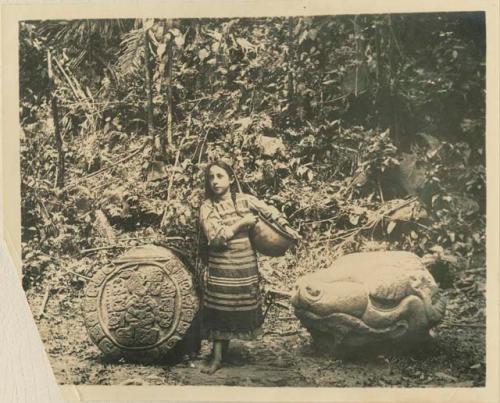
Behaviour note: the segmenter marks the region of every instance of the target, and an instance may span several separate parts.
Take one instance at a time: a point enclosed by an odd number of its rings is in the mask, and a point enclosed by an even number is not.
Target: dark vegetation
[[[183,249],[194,263],[198,240],[197,213],[202,197],[202,173],[207,161],[221,156],[232,159],[244,190],[257,195],[284,212],[305,239],[301,246],[283,258],[263,261],[261,267],[266,286],[288,290],[299,275],[326,267],[338,256],[352,251],[404,249],[424,257],[434,276],[449,296],[448,315],[439,329],[446,344],[459,338],[464,343],[441,359],[457,364],[466,355],[468,360],[452,375],[434,376],[432,358],[406,377],[409,385],[467,382],[484,383],[485,264],[485,25],[483,13],[431,14],[200,20],[107,20],[27,21],[20,24],[20,53],[23,283],[40,326],[58,328],[57,310],[71,321],[80,321],[78,306],[86,281],[101,267],[129,246],[160,241]],[[282,339],[287,331],[271,311],[268,327]],[[86,383],[89,374],[78,379],[58,372],[61,382]],[[70,354],[63,346],[50,353],[52,357]],[[380,379],[362,379],[361,385],[379,385]],[[411,362],[400,365],[411,373]]]

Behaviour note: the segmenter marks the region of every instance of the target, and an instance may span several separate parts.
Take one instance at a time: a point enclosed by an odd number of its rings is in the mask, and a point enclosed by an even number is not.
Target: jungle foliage
[[[22,228],[24,284],[27,289],[48,275],[60,272],[68,275],[66,261],[93,253],[104,258],[117,249],[90,250],[166,240],[195,256],[198,235],[197,214],[203,193],[202,173],[207,161],[220,157],[232,159],[244,191],[256,194],[285,213],[305,239],[294,261],[284,270],[311,270],[325,267],[333,257],[352,251],[376,249],[406,249],[430,259],[436,279],[446,288],[467,277],[467,269],[484,265],[485,241],[485,29],[483,13],[447,13],[234,19],[25,21],[20,24],[20,116],[22,131]],[[73,269],[73,286],[77,287],[100,263],[93,267]],[[269,276],[274,285],[283,288],[280,277]]]

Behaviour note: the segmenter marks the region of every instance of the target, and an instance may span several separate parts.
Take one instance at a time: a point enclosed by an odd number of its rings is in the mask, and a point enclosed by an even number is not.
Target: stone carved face
[[[343,346],[358,346],[388,339],[413,339],[428,335],[429,329],[438,323],[444,315],[445,303],[433,278],[416,255],[406,252],[370,252],[347,255],[337,260],[330,269],[319,271],[305,276],[298,280],[292,300],[296,315],[314,337],[329,338],[334,349]]]

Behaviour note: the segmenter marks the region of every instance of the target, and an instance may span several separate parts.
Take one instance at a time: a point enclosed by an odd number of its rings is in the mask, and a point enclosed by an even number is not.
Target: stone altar
[[[180,259],[168,248],[152,245],[134,247],[95,274],[85,290],[85,296],[82,307],[85,323],[90,337],[108,360],[117,360],[121,358],[135,362],[149,362],[167,359],[176,345],[188,335],[198,311],[199,303],[190,274]]]

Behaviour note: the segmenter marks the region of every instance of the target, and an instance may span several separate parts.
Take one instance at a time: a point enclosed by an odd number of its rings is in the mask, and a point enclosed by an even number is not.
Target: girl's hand
[[[245,227],[249,229],[254,227],[257,222],[258,219],[257,216],[256,216],[252,214],[248,214],[241,219],[240,222],[241,227],[245,228]]]
[[[291,235],[294,239],[298,241],[302,240],[302,238],[300,234],[295,230],[288,225],[285,225],[284,227],[287,233]]]

